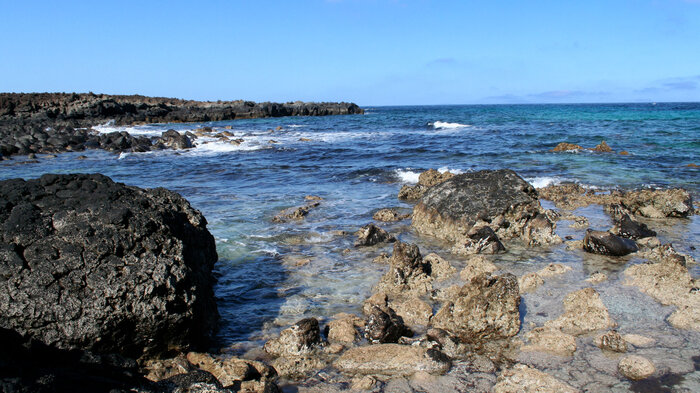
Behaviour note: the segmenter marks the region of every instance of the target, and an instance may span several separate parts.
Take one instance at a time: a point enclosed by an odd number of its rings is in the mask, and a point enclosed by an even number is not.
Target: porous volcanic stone
[[[114,182],[105,175],[45,175],[35,180],[14,179],[0,182],[0,326],[59,349],[80,349],[100,353],[116,353],[135,358],[204,345],[214,329],[218,316],[212,288],[214,281],[211,272],[217,257],[213,236],[207,231],[205,218],[178,194],[161,188],[146,190]]]

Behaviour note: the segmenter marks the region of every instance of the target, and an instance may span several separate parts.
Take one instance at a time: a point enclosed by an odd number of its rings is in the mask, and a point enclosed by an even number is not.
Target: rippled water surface
[[[353,231],[372,221],[372,213],[382,207],[397,207],[409,212],[413,206],[396,199],[400,185],[417,180],[417,173],[430,168],[462,172],[484,169],[511,168],[537,186],[569,180],[602,188],[685,187],[698,199],[700,184],[700,104],[631,104],[627,105],[547,105],[388,107],[367,108],[364,115],[262,119],[191,124],[151,125],[127,128],[99,127],[100,131],[126,130],[134,134],[157,135],[170,128],[183,132],[207,126],[223,132],[226,128],[244,141],[238,145],[200,136],[194,149],[117,155],[100,151],[66,153],[54,158],[38,157],[39,163],[27,163],[24,156],[0,162],[0,178],[33,178],[45,173],[101,172],[120,182],[143,187],[165,187],[181,193],[206,216],[219,253],[217,294],[222,321],[219,336],[222,347],[232,347],[240,353],[260,345],[267,337],[303,317],[313,316],[325,321],[337,312],[359,312],[362,303],[387,267],[371,260],[382,252],[391,252],[390,246],[355,250]],[[673,386],[700,387],[692,357],[700,354],[700,338],[697,333],[677,331],[664,321],[671,311],[632,287],[622,286],[619,277],[626,263],[639,263],[633,258],[620,264],[566,250],[563,245],[547,249],[521,249],[511,245],[511,251],[495,260],[499,268],[521,274],[535,271],[552,262],[564,263],[574,268],[570,275],[548,282],[534,293],[525,295],[524,332],[561,313],[561,301],[567,293],[585,286],[582,280],[593,271],[607,271],[611,279],[597,288],[623,331],[653,335],[661,343],[657,348],[645,350],[645,355],[686,377]],[[616,361],[602,356],[587,338],[566,369],[557,358],[535,357],[525,360],[575,385],[583,386],[585,378],[613,378],[606,386],[626,390],[634,387],[601,371]],[[672,241],[678,250],[700,260],[696,247],[700,238],[700,223],[696,216],[692,219],[650,223],[664,241]],[[460,269],[464,261],[433,240],[419,237],[410,230],[410,220],[382,225],[402,240],[418,243],[423,254],[438,252]],[[306,194],[324,198],[301,222],[273,223],[271,219],[282,209],[303,205]],[[592,147],[605,139],[616,153],[553,153],[548,151],[561,141]],[[611,223],[599,207],[588,207],[574,213],[587,216],[593,228],[607,230]],[[566,222],[559,222],[559,235],[581,238],[584,231],[571,229]],[[696,278],[700,272],[696,266],[689,267]],[[655,387],[634,386],[640,392]]]

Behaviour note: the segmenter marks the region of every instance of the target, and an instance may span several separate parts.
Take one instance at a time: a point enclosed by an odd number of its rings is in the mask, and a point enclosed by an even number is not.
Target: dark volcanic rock
[[[357,238],[354,244],[355,247],[370,246],[385,242],[392,242],[397,241],[395,237],[391,235],[383,229],[379,227],[374,224],[368,224],[361,228],[356,234]]]
[[[373,305],[368,315],[365,327],[365,338],[373,343],[396,343],[401,336],[410,337],[414,334],[409,328],[405,326],[403,319],[394,312],[394,310],[388,307],[381,308]]]
[[[511,170],[487,170],[457,175],[428,189],[414,209],[412,225],[418,232],[453,241],[458,241],[469,234],[470,230],[477,224],[490,226],[500,238],[520,237],[532,245],[553,243],[561,240],[554,233],[555,224],[545,216],[539,203],[537,191],[532,186]]]
[[[648,228],[646,224],[641,223],[634,220],[627,214],[623,214],[613,229],[613,232],[619,236],[635,240],[643,238],[656,236],[656,232]]]
[[[188,149],[193,147],[192,143],[189,137],[186,135],[181,134],[174,130],[170,129],[163,133],[156,143],[157,144],[161,144],[168,148],[176,150],[183,149]]]
[[[630,239],[622,238],[608,232],[599,231],[595,231],[588,229],[583,240],[583,249],[588,252],[605,255],[618,256],[623,256],[629,254],[638,250],[636,243]]]
[[[206,228],[206,219],[178,194],[161,188],[145,190],[116,183],[101,174],[88,175],[45,175],[35,180],[14,179],[0,182],[0,223],[2,230],[0,247],[0,326],[56,348],[89,350],[95,353],[116,353],[136,358],[158,355],[167,351],[195,348],[204,345],[214,329],[218,317],[212,286],[214,281],[211,272],[217,257],[214,240]]]
[[[285,103],[256,103],[248,101],[228,101],[204,102],[155,97],[98,95],[92,94],[36,93],[26,94],[0,93],[0,155],[9,156],[14,154],[47,153],[81,150],[87,148],[102,148],[112,151],[150,151],[150,141],[144,137],[135,138],[115,139],[111,136],[106,140],[100,136],[91,135],[85,128],[112,121],[115,125],[126,125],[144,123],[197,122],[229,120],[233,119],[290,116],[314,116],[356,114],[365,113],[357,105],[350,103],[305,103],[301,102]]]

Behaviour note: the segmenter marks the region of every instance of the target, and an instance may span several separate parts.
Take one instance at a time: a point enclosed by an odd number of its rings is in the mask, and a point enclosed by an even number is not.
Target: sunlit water
[[[241,354],[262,344],[267,338],[303,317],[314,316],[324,322],[337,312],[360,313],[361,305],[388,266],[371,262],[380,252],[391,252],[391,246],[355,249],[353,232],[371,221],[374,210],[395,206],[409,212],[413,206],[396,199],[401,184],[416,181],[418,172],[432,167],[455,172],[510,168],[537,186],[569,180],[600,188],[685,187],[698,199],[700,154],[700,104],[638,104],[634,105],[546,105],[391,107],[368,108],[365,115],[263,119],[190,124],[152,125],[124,128],[104,126],[99,131],[126,130],[134,134],[157,135],[170,127],[182,132],[208,126],[223,132],[226,127],[244,142],[239,145],[219,142],[214,138],[199,138],[195,149],[117,155],[101,151],[62,154],[55,158],[38,157],[39,163],[25,163],[26,156],[0,162],[0,178],[33,178],[45,173],[101,172],[120,182],[143,187],[165,187],[180,193],[203,212],[216,239],[218,255],[216,293],[222,319],[219,334],[220,346]],[[541,289],[523,296],[525,314],[522,334],[561,314],[564,295],[591,284],[582,281],[594,271],[605,271],[610,280],[596,286],[622,333],[640,333],[657,339],[658,346],[634,351],[650,358],[666,373],[668,386],[700,389],[700,378],[692,357],[700,354],[700,335],[669,326],[664,319],[673,311],[632,287],[620,285],[625,264],[642,262],[637,258],[610,259],[567,250],[563,247],[525,249],[510,244],[510,252],[494,259],[499,268],[519,275],[537,270],[554,261],[574,268],[562,277],[549,279]],[[592,337],[582,337],[573,360],[529,353],[521,359],[580,388],[595,386],[590,381],[601,380],[600,388],[627,391],[634,386],[615,375],[617,360],[592,346]],[[677,249],[700,260],[696,246],[700,237],[700,223],[696,215],[693,219],[648,222],[664,242],[673,242]],[[422,253],[437,252],[461,269],[464,259],[450,253],[443,243],[414,234],[409,220],[381,225],[401,239],[419,244]],[[282,209],[303,205],[306,194],[324,198],[302,222],[273,223],[271,219]],[[548,150],[564,141],[592,148],[604,139],[617,153],[553,153]],[[588,217],[593,228],[607,230],[612,223],[599,207],[592,206],[573,212]],[[581,239],[584,230],[573,230],[563,220],[558,227],[559,235]],[[664,384],[634,385],[635,390],[664,389]],[[696,278],[700,272],[697,265],[689,267]]]

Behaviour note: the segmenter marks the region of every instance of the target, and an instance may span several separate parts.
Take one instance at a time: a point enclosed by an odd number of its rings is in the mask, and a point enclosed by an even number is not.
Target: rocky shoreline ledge
[[[453,254],[466,256],[466,266],[458,271],[455,263],[434,253],[424,255],[416,244],[406,242],[382,229],[381,224],[410,218],[388,208],[374,214],[378,223],[369,224],[355,233],[358,253],[380,244],[393,243],[393,253],[375,259],[388,267],[357,315],[343,314],[302,319],[267,341],[254,360],[213,353],[210,339],[218,316],[214,299],[212,269],[217,259],[214,240],[206,227],[206,219],[179,195],[163,189],[144,190],[117,183],[102,175],[45,175],[35,180],[7,180],[0,183],[0,264],[0,345],[7,349],[0,356],[0,386],[11,391],[76,391],[87,385],[92,391],[277,392],[279,383],[290,384],[294,391],[382,391],[577,392],[576,388],[524,360],[521,354],[545,354],[567,360],[584,346],[594,345],[616,364],[604,374],[636,381],[662,377],[669,371],[656,365],[639,350],[654,345],[654,338],[617,331],[620,309],[609,309],[598,285],[608,279],[603,272],[592,272],[582,285],[568,290],[560,311],[535,326],[523,326],[523,297],[571,272],[571,267],[560,262],[523,275],[501,270],[489,259],[518,245],[535,250],[566,242],[567,248],[622,264],[627,283],[673,310],[666,320],[672,328],[700,332],[700,290],[688,270],[696,261],[659,242],[653,229],[640,222],[645,218],[683,220],[696,213],[691,196],[683,190],[648,190],[612,193],[576,192],[576,185],[562,185],[536,190],[512,170],[496,170],[453,175],[428,171],[419,177],[411,226],[418,235],[440,239]],[[558,222],[570,221],[587,229],[586,217],[571,216],[570,206],[602,205],[615,224],[609,230],[587,231],[583,239],[561,238],[554,233]],[[305,206],[278,216],[288,220],[304,220],[309,210],[324,208],[319,197],[309,196]],[[644,262],[627,265],[626,254],[638,255]],[[557,210],[542,207],[540,197],[556,202]]]
[[[114,151],[145,151],[158,148],[158,143],[142,137],[134,137],[125,132],[107,136],[90,131],[90,127],[109,122],[119,125],[131,125],[151,123],[199,122],[289,116],[315,116],[361,114],[365,112],[354,103],[315,103],[303,102],[273,103],[269,102],[257,103],[243,100],[206,102],[134,95],[129,96],[96,94],[56,93],[0,93],[0,156],[23,155],[42,153],[58,153],[68,151],[79,151],[89,148],[99,148]]]

